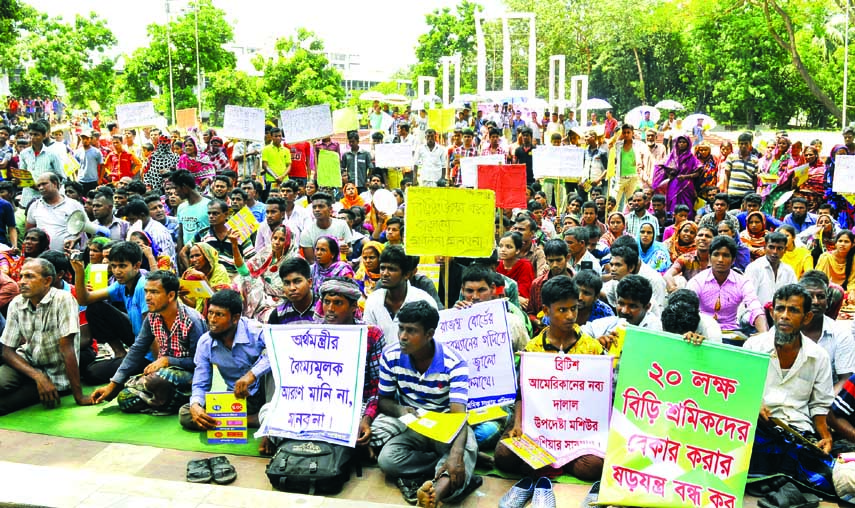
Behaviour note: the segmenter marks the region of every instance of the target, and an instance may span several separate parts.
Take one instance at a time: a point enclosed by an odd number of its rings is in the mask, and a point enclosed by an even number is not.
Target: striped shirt
[[[32,176],[33,182],[36,182],[41,175],[47,172],[52,172],[58,176],[61,183],[65,179],[65,175],[63,171],[63,165],[57,156],[43,147],[37,156],[32,146],[20,151],[18,166],[21,169],[29,170]],[[27,187],[22,190],[21,206],[25,208],[31,201],[39,196],[34,183],[32,187]]]
[[[758,171],[758,159],[752,156],[747,159],[742,159],[737,156],[728,159],[726,163],[727,170],[729,174],[727,193],[731,198],[743,198],[746,194],[755,192],[756,188],[756,182]]]
[[[218,238],[212,228],[208,227],[200,231],[195,235],[194,243],[206,243],[212,247],[218,252],[219,256],[218,260],[220,264],[224,266],[230,275],[238,273],[234,262],[232,245],[227,235],[223,240]],[[245,261],[251,259],[255,254],[255,249],[251,237],[247,237],[240,245],[240,250]]]
[[[419,373],[411,362],[410,356],[401,354],[400,344],[396,341],[384,350],[380,363],[379,397],[396,398],[400,405],[438,412],[450,412],[451,404],[457,403],[465,406],[468,402],[469,374],[467,364],[452,349],[446,349],[438,342],[434,340],[435,350],[433,361],[424,374]]]

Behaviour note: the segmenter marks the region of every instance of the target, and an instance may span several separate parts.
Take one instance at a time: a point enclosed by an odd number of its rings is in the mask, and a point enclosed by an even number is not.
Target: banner
[[[177,124],[179,128],[187,129],[191,127],[198,127],[198,119],[197,108],[188,108],[186,109],[180,109],[176,111],[176,118]]]
[[[151,126],[156,126],[160,120],[160,116],[155,112],[152,101],[141,102],[118,105],[116,107],[116,116],[120,129]]]
[[[837,155],[834,162],[833,191],[837,193],[855,193],[855,155]]]
[[[322,149],[318,151],[317,162],[317,181],[319,186],[335,187],[337,188],[342,186],[340,160],[339,156],[336,152]]]
[[[463,187],[473,188],[477,188],[478,180],[478,165],[498,165],[505,162],[505,156],[501,154],[491,155],[460,158],[461,183]]]
[[[494,192],[487,190],[480,190],[449,188],[409,187],[406,194],[405,223],[405,243],[408,255],[420,255],[474,257],[489,257],[493,251],[495,240],[495,228],[494,224],[495,204]]]
[[[451,108],[445,108],[443,109],[432,109],[427,111],[428,127],[437,131],[437,133],[442,134],[453,131],[455,122],[455,109]]]
[[[411,167],[414,163],[413,147],[411,145],[402,143],[385,143],[375,145],[375,166],[379,168]]]
[[[448,309],[440,311],[440,320],[435,335],[436,340],[459,354],[466,362],[469,368],[469,397],[467,409],[471,410],[487,406],[512,404],[516,397],[516,379],[512,343],[507,320],[506,302],[502,299],[486,302],[482,302],[465,309]]]
[[[478,165],[478,189],[485,189],[494,190],[496,197],[496,207],[501,208],[526,208],[526,167],[523,163],[514,165]]]
[[[319,440],[354,447],[358,435],[362,412],[362,400],[366,354],[367,326],[304,324],[292,326],[268,326],[266,344],[276,389],[266,418],[256,437],[265,435],[304,440]]]
[[[265,120],[265,113],[264,109],[226,105],[225,107],[223,127],[220,132],[222,139],[233,139],[255,141],[260,142],[264,142]]]
[[[604,456],[608,437],[612,379],[612,356],[572,355],[523,352],[521,356],[520,375],[520,388],[522,400],[522,431],[555,459],[554,467],[560,467],[583,455]]]
[[[765,385],[769,356],[725,345],[707,343],[697,346],[685,343],[680,336],[628,326],[621,359],[599,500],[601,504],[658,507],[740,507],[742,503],[755,430]]]
[[[280,114],[280,125],[283,131],[284,143],[291,143],[327,137],[334,133],[331,110],[329,104],[318,105],[290,110],[283,110]]]
[[[334,111],[332,114],[333,132],[335,133],[346,133],[346,132],[359,129],[358,112],[353,108],[345,108]]]
[[[548,178],[577,179],[585,176],[583,163],[584,153],[584,149],[570,146],[538,146],[532,153],[533,174],[535,178]]]

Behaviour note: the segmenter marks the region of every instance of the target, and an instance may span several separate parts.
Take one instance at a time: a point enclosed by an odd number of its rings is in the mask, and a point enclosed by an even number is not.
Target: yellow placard
[[[185,129],[198,126],[198,121],[197,108],[187,108],[185,109],[181,109],[176,111],[176,120],[179,128]]]
[[[527,436],[523,435],[518,438],[507,438],[501,441],[506,446],[534,469],[539,469],[555,462],[555,458]]]
[[[207,431],[208,444],[218,444],[231,443],[235,444],[246,443],[248,439],[247,410],[246,400],[237,398],[233,392],[210,392],[206,394],[205,407],[209,416],[215,420],[216,424],[215,428]]]
[[[336,152],[327,150],[319,150],[317,158],[317,181],[319,186],[326,187],[334,187],[338,188],[342,186],[342,180],[339,155]]]
[[[450,443],[466,423],[467,417],[467,413],[440,413],[428,411],[424,411],[421,417],[417,417],[413,415],[406,415],[400,419],[411,429],[431,439],[444,443]]]
[[[336,133],[346,133],[346,132],[359,129],[359,125],[358,114],[356,110],[352,108],[344,108],[334,111],[332,114],[333,130]]]
[[[189,296],[196,299],[209,299],[214,293],[207,281],[201,280],[194,280],[180,279],[180,288],[185,289],[189,292]]]
[[[495,230],[494,224],[495,202],[495,193],[491,190],[482,190],[450,188],[411,187],[407,190],[405,216],[405,243],[408,255],[425,255],[471,257],[489,257],[493,251]]]
[[[24,187],[34,187],[34,181],[31,173],[29,170],[10,168],[11,176],[19,181],[18,186],[23,188]]]
[[[488,421],[500,419],[506,417],[508,414],[501,406],[496,405],[470,410],[468,413],[467,423],[470,425],[476,425]]]
[[[109,282],[108,265],[104,264],[89,264],[89,277],[88,282],[94,292],[95,291],[107,288]]]
[[[420,264],[418,267],[418,272],[424,275],[433,282],[436,290],[439,291],[440,271],[440,264]]]
[[[237,230],[240,235],[241,242],[243,242],[253,234],[259,227],[259,223],[249,208],[244,206],[229,219],[226,225],[232,230]]]
[[[428,126],[441,134],[452,131],[454,128],[455,114],[455,110],[451,108],[446,108],[444,109],[433,109],[427,111],[428,119]]]

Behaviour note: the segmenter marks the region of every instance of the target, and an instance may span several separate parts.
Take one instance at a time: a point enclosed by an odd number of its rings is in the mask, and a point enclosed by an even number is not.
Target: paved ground
[[[49,507],[122,508],[174,507],[183,508],[259,508],[267,506],[291,506],[303,508],[382,508],[392,506],[406,506],[394,485],[387,481],[377,468],[365,468],[362,478],[353,477],[341,494],[333,497],[306,496],[277,492],[272,489],[264,473],[268,459],[254,457],[228,456],[239,474],[235,484],[224,486],[190,484],[184,481],[186,463],[205,454],[122,444],[112,444],[0,430],[0,506],[24,504]],[[465,508],[495,508],[500,498],[514,482],[497,478],[486,478],[483,486],[458,506]],[[580,507],[589,487],[579,485],[555,485],[558,507]],[[747,497],[744,506],[750,508],[757,507],[756,499]],[[822,503],[824,507],[837,506],[830,503]]]

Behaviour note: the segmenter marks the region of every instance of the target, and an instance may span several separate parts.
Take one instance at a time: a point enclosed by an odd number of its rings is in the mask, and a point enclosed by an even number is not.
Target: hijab
[[[680,224],[676,229],[673,235],[668,240],[668,249],[672,262],[676,260],[680,256],[696,250],[696,246],[694,241],[687,246],[680,245],[679,238],[680,234],[684,227],[689,226],[692,230],[694,235],[696,235],[699,229],[698,225],[693,221],[689,221],[687,220]]]
[[[355,198],[351,198],[348,196],[346,191],[348,187],[353,187],[356,191],[356,186],[351,182],[349,182],[344,185],[343,190],[343,196],[340,202],[344,207],[344,208],[348,209],[354,206],[359,206],[361,207],[365,205],[364,201],[357,191],[355,194]]]

